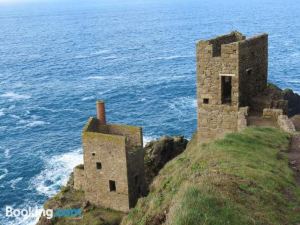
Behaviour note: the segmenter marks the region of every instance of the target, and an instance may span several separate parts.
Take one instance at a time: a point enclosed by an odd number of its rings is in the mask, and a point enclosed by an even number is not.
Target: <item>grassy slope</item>
[[[236,225],[254,224],[259,225],[273,225],[296,224],[300,222],[300,190],[295,183],[292,172],[289,168],[287,159],[284,152],[288,149],[289,138],[287,134],[273,128],[248,128],[243,133],[229,135],[224,139],[209,144],[199,145],[193,139],[184,153],[167,164],[153,182],[150,193],[146,198],[140,200],[137,205],[123,221],[121,225],[156,225],[160,224],[183,225],[217,225],[221,224]]]
[[[84,209],[83,218],[79,220],[74,219],[70,218],[65,218],[53,219],[50,224],[48,221],[42,223],[41,222],[37,225],[51,224],[60,225],[118,225],[122,219],[124,213],[100,207],[96,207],[91,205]],[[47,201],[44,207],[53,209],[58,208],[68,209],[71,208],[82,208],[85,202],[84,195],[83,191],[77,191],[73,189],[68,187],[64,187],[57,195]]]

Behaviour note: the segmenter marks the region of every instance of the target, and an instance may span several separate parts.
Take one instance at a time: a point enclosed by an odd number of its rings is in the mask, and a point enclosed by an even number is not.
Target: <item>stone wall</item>
[[[263,110],[263,117],[265,118],[272,119],[275,121],[277,121],[277,123],[280,129],[289,133],[293,133],[297,131],[296,130],[293,122],[288,117],[288,116],[283,114],[283,110],[281,109],[280,109],[267,108]]]
[[[224,134],[237,131],[244,128],[247,123],[244,110],[238,110],[244,106],[251,106],[251,101],[252,97],[263,92],[267,85],[268,49],[268,36],[265,34],[248,39],[238,32],[234,32],[211,40],[205,41],[199,41],[197,44],[197,93],[198,115],[198,138],[200,142],[224,136]],[[224,80],[231,80],[231,90],[223,84]],[[229,90],[225,99],[231,99],[228,101],[224,101],[224,90]],[[256,107],[252,106],[253,110]]]
[[[295,127],[293,123],[288,117],[289,116],[283,115],[279,115],[278,118],[277,122],[278,122],[279,127],[284,131],[289,132],[287,133],[292,133],[296,132],[296,131]]]
[[[238,126],[237,130],[240,131],[244,130],[247,126],[247,119],[249,108],[250,107],[241,107],[240,109],[239,107],[238,117],[237,126]]]
[[[237,127],[238,109],[230,106],[217,106],[215,107],[209,107],[209,109],[205,109],[201,108],[199,109],[198,124],[198,140],[201,142],[206,142],[216,138],[224,137],[224,134],[232,132],[237,131]]]
[[[98,119],[90,118],[83,131],[82,139],[84,154],[84,169],[86,177],[85,190],[85,198],[93,204],[126,212],[136,204],[138,197],[145,193],[144,162],[144,153],[142,147],[142,129],[138,127],[108,124],[100,125]]]
[[[267,86],[268,62],[268,34],[263,34],[258,36],[243,40],[239,42],[239,74],[240,84],[239,88],[240,96],[240,106],[250,106],[251,109],[255,109],[256,105],[251,104],[252,98],[260,94],[264,91]]]
[[[128,178],[129,198],[129,202],[130,208],[135,206],[139,197],[146,195],[147,189],[145,180],[144,161],[144,151],[141,147],[141,149],[137,149],[133,151],[128,151],[127,158]]]
[[[129,211],[128,185],[127,175],[126,154],[125,137],[110,135],[99,133],[92,133],[88,132],[83,135],[84,162],[86,175],[86,181],[85,196],[87,200],[94,204],[122,211]],[[110,186],[109,182],[110,180],[115,182],[116,187],[116,191],[110,191]],[[97,168],[97,164],[101,163],[101,168]]]
[[[221,55],[221,46],[225,44],[229,44],[235,42],[240,41],[245,39],[245,36],[238,32],[233,32],[227,35],[223,35],[216,38],[208,41],[211,46],[212,44],[212,57],[216,57]]]
[[[118,135],[126,136],[126,143],[128,148],[133,148],[137,146],[143,146],[142,128],[138,127],[131,126],[125,125],[121,125],[109,124],[111,125],[107,125],[109,130],[108,133]]]
[[[230,41],[234,41],[240,38],[233,33],[224,38],[220,37],[215,40],[197,42],[197,92],[198,114],[198,135],[199,141],[203,141],[210,140],[223,135],[223,134],[237,130],[238,105],[239,97],[238,59],[238,42],[228,43]],[[222,104],[222,93],[221,76],[223,75],[227,75],[231,77],[231,82],[232,86],[231,93],[231,104]],[[226,44],[220,45],[221,51],[219,56],[213,54],[215,42],[220,44],[220,40],[225,41]]]
[[[130,148],[137,146],[143,146],[142,128],[140,127],[130,126],[126,125],[110,124],[104,124],[104,125],[99,123],[98,119],[94,118],[90,118],[87,124],[84,129],[84,132],[94,132],[108,134],[124,136],[126,136],[126,139],[127,147]]]
[[[203,100],[208,98],[209,102],[206,106],[215,105],[221,105],[221,74],[227,74],[232,75],[232,105],[237,105],[239,100],[238,73],[238,67],[237,62],[238,58],[237,51],[238,45],[237,43],[233,43],[221,46],[222,52],[220,57],[212,57],[212,45],[210,45],[205,41],[200,41],[197,45],[197,90],[198,102],[199,106],[203,106]]]
[[[74,189],[79,190],[80,190],[84,191],[85,189],[86,179],[85,174],[84,167],[83,165],[79,165],[75,167],[73,171],[74,173]]]
[[[263,109],[263,117],[265,118],[272,119],[276,121],[277,121],[278,117],[281,115],[283,115],[283,110],[281,109],[280,109],[267,108]]]

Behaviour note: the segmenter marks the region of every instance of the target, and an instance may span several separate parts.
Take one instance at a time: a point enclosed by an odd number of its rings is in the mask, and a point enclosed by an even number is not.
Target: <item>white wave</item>
[[[90,76],[84,79],[88,80],[102,80],[107,79],[103,76]]]
[[[290,55],[290,56],[295,58],[299,58],[300,56],[300,52],[295,52]]]
[[[29,206],[33,211],[34,209],[35,213],[28,216],[16,217],[12,219],[7,217],[4,218],[4,224],[9,225],[35,225],[37,224],[43,209],[43,207],[42,205],[38,205],[35,203],[30,201],[26,201],[24,204],[20,205],[10,205],[14,208],[23,209],[29,209]]]
[[[24,95],[20,94],[19,94],[12,92],[7,92],[1,95],[0,96],[0,97],[9,99],[9,101],[13,101],[24,100],[31,98],[31,96],[30,95],[22,94]]]
[[[42,57],[42,55],[38,54],[34,54],[30,55],[26,55],[27,58],[34,59],[38,59]]]
[[[7,128],[7,126],[0,126],[0,131],[5,131]]]
[[[11,110],[15,108],[16,106],[15,105],[11,105],[11,107],[10,105],[8,109]]]
[[[144,136],[143,139],[143,145],[146,146],[146,144],[150,142],[159,138],[158,136]]]
[[[0,117],[5,115],[5,112],[6,108],[2,108],[1,110],[0,108]]]
[[[174,76],[162,76],[158,77],[155,81],[156,84],[165,82],[169,82],[181,80],[185,80],[190,78],[190,76],[178,75]]]
[[[17,177],[19,178],[14,179],[9,182],[10,184],[10,186],[12,189],[16,189],[16,185],[22,180],[23,180],[23,177]]]
[[[8,173],[8,170],[6,169],[0,169],[0,180],[4,178],[4,176],[5,178]]]
[[[44,170],[38,175],[32,179],[31,184],[37,191],[39,193],[50,197],[56,194],[61,186],[66,184],[69,178],[69,176],[75,166],[83,162],[82,149],[76,149],[74,151],[54,156],[49,159],[45,159]]]
[[[81,59],[88,58],[90,56],[84,55],[78,55],[73,58],[75,59]]]
[[[37,107],[37,109],[48,111],[49,111],[54,113],[58,111],[58,110],[49,109],[45,107]]]
[[[21,119],[21,117],[13,114],[8,115],[12,118],[17,119]]]
[[[159,60],[171,60],[175,59],[188,58],[192,58],[195,56],[189,55],[174,55],[172,56],[158,57],[154,59]]]
[[[6,148],[4,152],[5,159],[6,158],[10,158],[11,157],[10,153],[10,149]]]
[[[118,57],[114,55],[110,55],[110,56],[103,57],[103,59],[108,60],[117,59]]]
[[[67,111],[74,112],[81,112],[80,110],[76,109],[70,109],[66,108],[62,109],[51,109],[44,107],[39,107],[35,108],[32,109],[38,109],[52,112],[54,113]],[[37,118],[41,118],[39,117],[34,115],[30,117],[32,117],[32,118],[36,117]]]
[[[287,83],[298,84],[300,83],[300,79],[291,79],[287,81],[289,82]]]
[[[43,126],[51,123],[47,122],[38,119],[41,117],[33,115],[30,119],[21,119],[21,117],[14,115],[9,115],[13,118],[18,119],[17,123],[23,125],[25,127],[34,127]]]
[[[96,98],[93,96],[87,96],[89,97],[84,97],[80,100],[85,101],[91,100]]]
[[[177,116],[184,117],[189,114],[188,112],[192,111],[190,110],[195,110],[197,105],[197,100],[191,97],[177,97],[179,98],[175,98],[169,103],[169,107]]]
[[[36,115],[32,115],[31,117],[33,120],[37,120],[41,118],[41,117]],[[30,114],[28,110],[27,114]]]
[[[20,88],[24,87],[25,84],[22,82],[17,82],[13,84],[14,90],[16,88]]]
[[[92,53],[90,54],[92,55],[100,55],[112,52],[109,50],[100,50]]]
[[[74,57],[76,59],[82,59],[94,57],[104,54],[106,54],[110,52],[110,50],[100,50],[98,51],[93,52],[91,53],[85,54],[81,54]]]
[[[196,108],[197,104],[197,100],[191,97],[180,97],[173,99],[173,100],[169,105],[171,109],[175,109],[178,108],[182,109],[191,108]]]
[[[26,126],[29,127],[33,127],[42,126],[50,123],[44,121],[38,120],[34,121],[32,121],[27,124]]]

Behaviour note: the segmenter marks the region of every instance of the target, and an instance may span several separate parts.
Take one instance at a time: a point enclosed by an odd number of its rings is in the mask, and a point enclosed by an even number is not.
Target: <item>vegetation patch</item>
[[[135,208],[122,220],[122,225],[157,225],[161,224],[180,225],[223,225],[227,224],[234,225],[286,225],[297,225],[300,221],[300,190],[295,181],[292,170],[289,168],[286,153],[288,149],[290,138],[288,134],[274,128],[248,128],[241,133],[229,134],[223,139],[207,144],[197,144],[195,137],[189,144],[186,151],[165,165],[151,185],[149,195],[145,198],[140,200]]]

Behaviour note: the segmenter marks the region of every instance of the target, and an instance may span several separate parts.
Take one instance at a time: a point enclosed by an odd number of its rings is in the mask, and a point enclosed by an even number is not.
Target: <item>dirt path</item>
[[[292,139],[289,154],[288,152],[289,163],[291,167],[295,172],[295,175],[297,183],[300,185],[300,135],[299,133],[294,135],[293,135]]]

